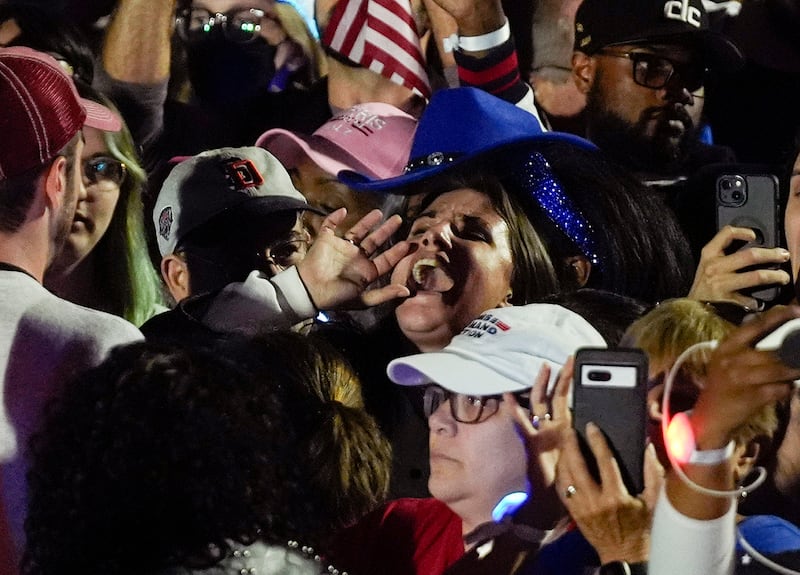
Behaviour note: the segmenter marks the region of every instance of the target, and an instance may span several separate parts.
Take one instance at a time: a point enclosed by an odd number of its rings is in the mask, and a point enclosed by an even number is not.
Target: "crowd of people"
[[[115,0],[87,24],[72,17],[82,10],[27,0],[0,0],[0,363],[0,574],[90,574],[579,575],[796,573],[800,571],[800,305],[800,124],[785,92],[774,100],[788,110],[765,159],[736,133],[724,101],[732,81],[764,82],[759,95],[769,107],[771,89],[800,94],[800,65],[762,57],[757,34],[799,59],[800,9],[780,0],[532,0],[527,8],[498,0],[314,0],[313,20],[292,0]],[[576,385],[611,393],[618,349],[647,359],[636,367],[634,403],[613,406],[621,428],[642,431],[631,487],[629,463],[597,423],[576,424]],[[722,175],[767,175],[781,187],[762,199],[754,188],[720,192]],[[722,227],[716,220],[722,195],[772,206]],[[587,382],[577,352],[586,349],[610,361],[604,376]],[[782,220],[780,239],[766,242],[762,219]],[[771,127],[741,122],[756,142]]]

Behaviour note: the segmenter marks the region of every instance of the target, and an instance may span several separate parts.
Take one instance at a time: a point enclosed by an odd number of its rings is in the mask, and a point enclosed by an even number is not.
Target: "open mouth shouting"
[[[415,262],[412,269],[408,288],[415,294],[419,292],[435,292],[442,293],[450,291],[454,287],[455,282],[447,268],[447,264],[442,257],[422,257]]]

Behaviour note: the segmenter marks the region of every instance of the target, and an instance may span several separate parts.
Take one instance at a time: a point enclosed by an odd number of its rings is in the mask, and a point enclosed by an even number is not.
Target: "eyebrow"
[[[487,230],[491,229],[490,224],[483,218],[479,216],[469,215],[463,215],[463,219],[466,224],[479,225]]]

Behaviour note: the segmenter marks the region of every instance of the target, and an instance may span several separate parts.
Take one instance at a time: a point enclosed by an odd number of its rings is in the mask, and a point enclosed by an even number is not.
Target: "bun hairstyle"
[[[374,418],[365,410],[361,383],[349,363],[329,343],[317,336],[304,336],[288,332],[263,335],[256,340],[256,346],[269,371],[268,376],[273,384],[282,385],[286,409],[297,430],[299,443],[302,447],[298,453],[315,497],[315,503],[327,514],[329,533],[351,524],[383,502],[388,493],[391,463],[391,447]]]

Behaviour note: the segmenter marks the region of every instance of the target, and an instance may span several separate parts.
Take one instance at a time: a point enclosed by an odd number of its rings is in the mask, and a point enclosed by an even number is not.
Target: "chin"
[[[432,309],[430,301],[419,301],[423,296],[416,296],[404,301],[395,311],[397,322],[404,335],[416,345],[422,351],[428,351],[443,348],[450,340],[455,335],[450,328],[450,316],[442,309]],[[432,298],[423,298],[427,300]]]

